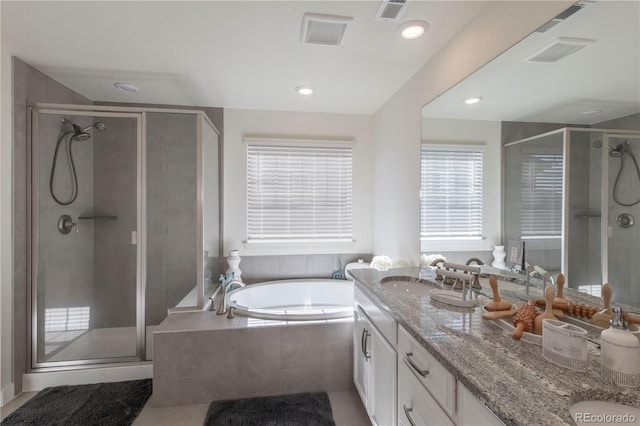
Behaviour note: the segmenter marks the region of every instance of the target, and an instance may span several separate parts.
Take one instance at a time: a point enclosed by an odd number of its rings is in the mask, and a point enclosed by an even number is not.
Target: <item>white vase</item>
[[[506,266],[504,261],[506,256],[506,253],[504,249],[504,245],[496,245],[492,253],[494,258],[494,261],[492,262],[492,266],[496,268],[502,269]]]
[[[227,274],[234,273],[234,279],[241,280],[241,276],[242,272],[239,267],[240,261],[241,263],[241,258],[238,250],[230,250],[229,255],[226,259],[228,265]]]

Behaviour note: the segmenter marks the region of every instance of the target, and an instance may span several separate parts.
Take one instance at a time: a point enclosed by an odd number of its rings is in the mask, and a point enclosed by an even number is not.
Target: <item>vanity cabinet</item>
[[[399,327],[397,348],[398,356],[398,424],[411,426],[424,425],[457,425],[466,426],[480,425],[484,426],[503,425],[501,421],[488,409],[461,383],[447,370],[403,328]]]
[[[386,426],[390,425],[429,426],[504,425],[501,421],[488,409],[429,352],[407,331],[356,286],[355,290],[354,339],[354,383],[373,425]]]
[[[395,343],[397,336],[397,325],[393,319],[379,308],[366,296],[356,288],[355,307],[354,342],[354,383],[373,425],[396,425],[396,373],[397,369]]]

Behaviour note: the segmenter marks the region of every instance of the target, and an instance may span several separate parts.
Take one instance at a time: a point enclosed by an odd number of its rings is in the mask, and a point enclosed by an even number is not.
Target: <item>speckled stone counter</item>
[[[483,320],[481,306],[490,300],[490,289],[484,287],[479,296],[480,302],[476,308],[459,308],[433,301],[427,296],[420,297],[393,291],[382,286],[380,281],[387,277],[404,276],[434,281],[435,273],[417,268],[400,268],[387,271],[365,269],[352,271],[358,287],[391,316],[498,417],[507,425],[551,425],[574,424],[569,411],[569,406],[576,402],[588,400],[602,400],[613,401],[636,407],[640,406],[640,389],[631,389],[608,384],[599,376],[600,364],[598,351],[593,346],[589,353],[589,368],[587,372],[577,372],[556,365],[543,358],[540,346],[513,339],[510,334],[491,321]],[[601,306],[600,299],[566,288],[565,297],[575,302]],[[500,292],[503,299],[521,302],[512,291],[505,290]]]

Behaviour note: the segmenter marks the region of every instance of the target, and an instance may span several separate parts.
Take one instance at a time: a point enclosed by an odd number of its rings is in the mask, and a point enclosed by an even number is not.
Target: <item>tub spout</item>
[[[228,313],[227,296],[228,292],[232,290],[236,287],[245,287],[244,283],[238,280],[232,280],[223,288],[222,297],[222,301],[220,306],[217,312],[217,315],[223,315]]]

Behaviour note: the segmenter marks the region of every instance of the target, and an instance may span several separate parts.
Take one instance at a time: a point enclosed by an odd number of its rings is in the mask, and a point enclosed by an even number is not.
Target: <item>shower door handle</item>
[[[137,245],[137,231],[133,230],[135,231],[131,231],[131,244],[133,245]]]

